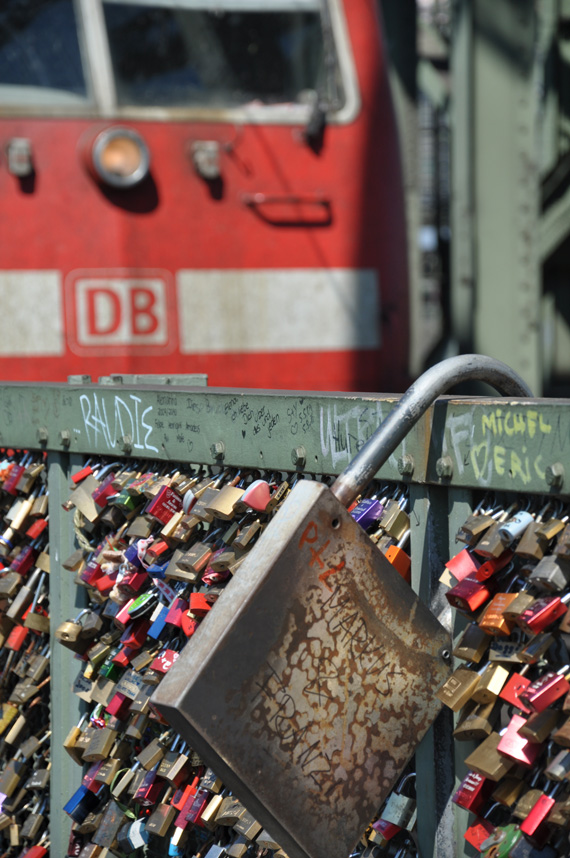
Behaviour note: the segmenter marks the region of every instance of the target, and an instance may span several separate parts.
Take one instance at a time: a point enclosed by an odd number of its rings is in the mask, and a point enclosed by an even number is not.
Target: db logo
[[[99,348],[107,354],[127,348],[131,351],[138,346],[146,353],[163,353],[171,351],[174,346],[174,305],[170,273],[163,271],[98,271],[75,271],[68,277],[66,287],[67,304],[72,338],[72,348],[79,353],[95,351]]]

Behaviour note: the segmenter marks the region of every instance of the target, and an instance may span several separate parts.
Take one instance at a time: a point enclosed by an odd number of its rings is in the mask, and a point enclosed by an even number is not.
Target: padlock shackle
[[[505,396],[526,397],[533,396],[532,392],[520,376],[504,363],[484,355],[470,354],[447,359],[430,368],[416,380],[347,467],[337,478],[332,487],[332,492],[343,505],[347,506],[359,495],[429,407],[438,397],[457,384],[470,380],[480,380],[495,387],[500,394]]]

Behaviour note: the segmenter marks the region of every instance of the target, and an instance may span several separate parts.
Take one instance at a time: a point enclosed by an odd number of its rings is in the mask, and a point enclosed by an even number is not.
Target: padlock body
[[[302,480],[293,489],[218,600],[211,616],[156,689],[152,701],[179,733],[243,800],[249,810],[278,840],[291,858],[345,858],[393,785],[441,706],[433,694],[450,673],[442,653],[450,648],[448,635],[328,488],[316,482]],[[346,780],[336,777],[339,765],[350,774]]]

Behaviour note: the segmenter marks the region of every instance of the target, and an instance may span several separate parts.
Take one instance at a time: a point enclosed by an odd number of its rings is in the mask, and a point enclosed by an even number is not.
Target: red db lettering
[[[88,330],[90,336],[102,336],[114,333],[118,330],[121,320],[121,307],[119,297],[113,290],[106,288],[91,288],[86,291]]]
[[[146,288],[137,287],[131,289],[130,295],[131,307],[132,331],[134,335],[146,335],[154,333],[158,329],[159,321],[153,309],[156,302],[156,296],[150,289]]]

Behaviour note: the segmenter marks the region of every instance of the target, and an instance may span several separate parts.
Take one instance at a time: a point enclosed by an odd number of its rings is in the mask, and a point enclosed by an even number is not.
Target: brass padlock
[[[28,769],[28,764],[24,761],[17,759],[17,755],[5,765],[4,770],[0,776],[0,792],[4,792],[7,797],[11,797],[22,780]]]
[[[535,559],[539,560],[543,557],[546,546],[544,537],[541,538],[540,531],[543,516],[551,505],[548,503],[543,508],[532,523],[527,527],[514,551],[516,556],[531,560]]]
[[[163,734],[162,736],[156,737],[137,754],[136,758],[140,763],[142,767],[148,771],[154,768],[162,759],[166,752],[165,738],[167,734]]]
[[[253,521],[249,521],[241,526],[238,534],[233,541],[233,546],[242,549],[248,548],[253,539],[263,530],[264,525],[259,518],[255,518]]]
[[[102,618],[89,609],[83,609],[74,620],[68,620],[59,625],[55,632],[56,639],[64,646],[79,654],[84,654],[91,645],[93,636],[95,635],[98,628],[102,627]],[[79,622],[85,617],[84,623]],[[90,622],[86,622],[89,618]]]
[[[22,577],[19,573],[10,571],[5,571],[0,578],[0,596],[3,597],[12,598],[18,591],[23,581]]]
[[[169,787],[146,821],[146,831],[156,837],[165,837],[178,812],[169,802],[173,791],[173,787]]]
[[[483,534],[494,522],[492,515],[481,512],[484,502],[482,501],[470,516],[466,520],[456,534],[456,541],[460,541],[470,546],[474,546],[479,540]]]
[[[77,833],[83,835],[92,833],[98,829],[101,823],[103,816],[103,811],[93,812],[88,813],[83,822],[79,824],[75,823],[74,829]],[[99,772],[98,774],[98,783],[99,781]]]
[[[497,703],[493,700],[491,703],[469,704],[463,711],[457,726],[453,732],[453,736],[456,741],[461,742],[481,741],[491,735],[499,714]]]
[[[410,527],[410,522],[409,517],[400,504],[395,499],[389,499],[384,507],[384,511],[379,523],[388,536],[397,541],[401,539]]]
[[[236,514],[234,507],[244,493],[244,489],[228,485],[223,487],[213,495],[207,495],[210,499],[205,502],[204,508],[206,513],[211,513],[213,517],[228,521],[233,519]],[[195,514],[195,507],[191,510]]]
[[[525,782],[518,778],[509,776],[499,782],[490,797],[493,801],[498,802],[507,807],[512,807],[519,797],[525,786]]]
[[[505,775],[515,767],[515,761],[506,757],[498,752],[497,747],[501,739],[500,733],[492,732],[465,760],[465,765],[470,769],[494,781],[498,781]]]
[[[492,638],[482,630],[477,623],[471,623],[465,629],[453,650],[453,655],[465,661],[470,661],[479,663],[488,648]]]
[[[110,729],[109,726],[96,730],[83,754],[83,760],[86,762],[92,762],[102,760],[108,757],[117,737],[117,730]]]
[[[91,523],[96,521],[102,511],[95,502],[93,498],[93,493],[100,485],[99,481],[92,473],[86,477],[75,487],[66,503],[66,508],[74,507],[79,510],[84,517]]]
[[[216,825],[220,825],[224,826],[233,827],[245,810],[241,802],[234,796],[225,796],[216,815]]]

